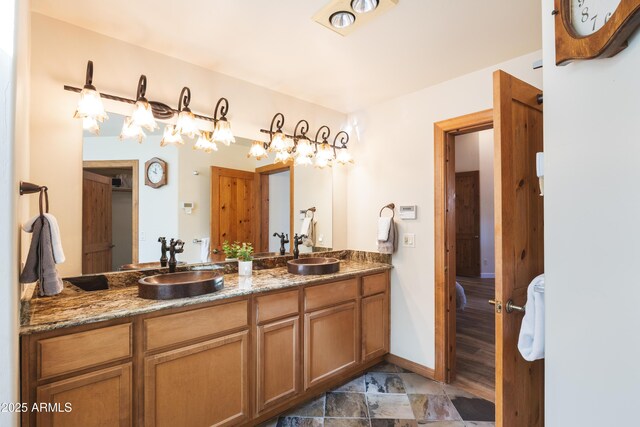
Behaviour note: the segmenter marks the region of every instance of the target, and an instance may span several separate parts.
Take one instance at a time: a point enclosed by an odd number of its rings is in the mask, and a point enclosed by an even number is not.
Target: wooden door
[[[260,244],[259,227],[260,214],[258,207],[259,187],[260,183],[258,173],[215,167],[211,167],[211,230],[212,248],[220,248],[224,241],[252,242],[254,248],[258,248]]]
[[[526,362],[517,350],[517,341],[523,314],[516,311],[507,314],[506,306],[509,299],[518,305],[525,305],[527,288],[532,279],[544,271],[543,203],[536,174],[536,152],[543,151],[543,106],[537,101],[541,91],[501,71],[495,71],[494,76],[495,182],[496,300],[502,303],[501,311],[496,306],[496,418],[498,427],[535,427],[544,425],[544,361]]]
[[[362,358],[364,362],[387,353],[389,349],[388,337],[389,325],[389,319],[388,300],[386,292],[362,298],[361,303],[362,329]]]
[[[455,178],[455,210],[456,232],[456,272],[458,276],[475,277],[480,277],[480,204],[479,171],[471,171],[469,172],[457,172]]]
[[[40,404],[57,405],[58,409],[54,411],[43,411],[37,413],[37,425],[43,427],[63,426],[68,427],[89,427],[93,426],[108,427],[130,427],[132,423],[132,372],[131,363],[128,363],[55,382],[37,388],[37,400]],[[65,406],[68,402],[71,406],[70,410]]]
[[[359,338],[357,334],[357,307],[355,301],[332,307],[305,314],[304,342],[305,340],[304,365],[305,389],[329,378],[333,375],[358,363],[358,346]]]
[[[260,412],[288,398],[295,396],[299,392],[300,374],[299,316],[289,318],[258,326],[257,332],[257,353],[256,357],[257,367],[256,389],[257,393],[257,411]]]
[[[82,269],[82,274],[91,274],[112,271],[112,219],[111,178],[83,170],[83,187],[82,244],[83,248]]]
[[[151,427],[196,426],[215,426],[238,425],[247,421],[248,417],[248,332],[245,331],[145,358],[144,377],[144,425]]]

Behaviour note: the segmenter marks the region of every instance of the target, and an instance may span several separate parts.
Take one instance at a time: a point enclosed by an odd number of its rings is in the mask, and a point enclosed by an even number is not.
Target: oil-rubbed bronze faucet
[[[284,233],[277,233],[277,232],[272,235],[275,237],[279,237],[280,239],[280,255],[285,255],[285,248],[284,244],[289,243],[289,235]]]
[[[298,259],[299,257],[299,244],[301,244],[307,236],[308,235],[302,235],[300,236],[299,237],[297,233],[294,236],[293,240],[294,246],[293,255],[294,259]]]
[[[184,250],[183,245],[184,247],[184,242],[179,239],[174,241],[173,237],[170,241],[169,247],[170,257],[168,265],[169,265],[169,273],[173,273],[176,271],[177,261],[175,255],[178,253],[182,253]]]
[[[157,241],[161,243],[161,254],[160,263],[161,267],[166,267],[167,265],[168,260],[167,255],[168,248],[166,242],[166,237],[159,237]]]

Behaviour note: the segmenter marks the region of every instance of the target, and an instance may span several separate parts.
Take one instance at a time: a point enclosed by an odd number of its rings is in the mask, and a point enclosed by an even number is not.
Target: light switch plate
[[[408,247],[415,247],[415,234],[411,233],[406,233],[404,234],[403,235],[403,246]]]

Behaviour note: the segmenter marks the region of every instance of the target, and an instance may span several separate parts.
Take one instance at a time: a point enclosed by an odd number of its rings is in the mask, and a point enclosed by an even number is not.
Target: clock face
[[[571,25],[575,33],[580,36],[587,36],[599,31],[609,19],[618,7],[622,0],[570,0],[571,11],[570,15]]]
[[[152,163],[149,167],[147,171],[147,176],[150,182],[154,183],[155,184],[159,183],[162,179],[164,175],[164,171],[162,165],[159,163]]]

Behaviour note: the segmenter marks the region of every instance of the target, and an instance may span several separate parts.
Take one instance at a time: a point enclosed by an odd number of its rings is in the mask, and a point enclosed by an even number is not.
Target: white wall
[[[290,174],[288,170],[287,171],[268,175],[269,181],[269,251],[272,252],[278,252],[280,248],[280,238],[272,236],[274,232],[281,232],[289,234],[290,226]],[[291,235],[289,240],[291,241]]]
[[[18,182],[28,175],[28,166],[25,161],[28,151],[20,142],[27,140],[29,134],[25,114],[28,109],[29,82],[25,78],[29,72],[28,45],[29,1],[21,2],[10,0],[0,2],[0,210],[0,257],[3,261],[0,266],[0,343],[0,402],[19,402],[19,358],[18,354],[19,306],[19,286],[18,281],[19,259],[18,221],[24,217],[26,205],[23,200],[18,201]],[[2,411],[0,415],[0,426],[18,426],[18,413],[11,413]]]
[[[333,206],[334,202],[333,197],[333,175],[332,168],[319,169],[314,167],[310,167],[301,166],[295,168],[294,177],[294,233],[300,234],[303,220],[300,219],[300,211],[313,207],[317,209],[314,215],[314,220],[316,223],[316,236],[315,245],[321,247],[333,247],[333,219],[334,213]],[[300,245],[299,249],[301,253],[311,252],[313,248]],[[334,168],[341,168],[337,164]]]
[[[345,124],[346,115],[301,100],[144,49],[34,13],[32,17],[32,43],[31,92],[33,100],[30,112],[31,149],[34,154],[31,158],[31,180],[49,185],[52,211],[59,215],[61,232],[64,238],[65,254],[71,259],[80,259],[81,247],[81,206],[82,134],[80,121],[72,119],[79,95],[62,90],[65,83],[82,87],[87,59],[94,60],[94,83],[100,91],[132,97],[140,74],[145,73],[148,78],[147,97],[175,106],[181,88],[187,84],[193,92],[191,106],[194,111],[210,114],[219,97],[224,96],[230,100],[229,116],[235,135],[251,139],[264,137],[258,130],[267,126],[276,112],[284,113],[288,124],[302,118],[306,118],[314,129],[325,123],[335,132]],[[104,102],[108,110],[124,114],[130,114],[130,106],[113,102]],[[78,274],[79,266],[66,263],[60,266],[61,275]],[[35,212],[36,206],[32,201],[31,209]],[[346,212],[342,206],[339,212]]]
[[[640,36],[633,36],[626,49],[611,59],[580,61],[561,67],[555,67],[553,1],[543,0],[545,184],[546,355],[545,367],[546,425],[550,427],[579,426],[613,426],[634,425],[638,423],[637,409],[640,392],[640,342],[638,338],[640,289],[637,271],[640,258],[640,192],[637,185],[640,180],[640,84],[638,78],[640,67]]]
[[[393,258],[391,308],[391,352],[397,355],[429,367],[434,368],[434,216],[433,122],[492,108],[493,95],[492,74],[495,69],[502,69],[538,87],[542,84],[541,71],[532,70],[532,63],[541,57],[540,52],[535,52],[371,107],[351,115],[349,121],[354,130],[352,141],[356,162],[348,173],[347,195],[349,216],[347,216],[348,246],[353,249],[376,250],[375,229],[380,207],[392,201],[397,205],[418,205],[418,219],[414,221],[398,221],[399,233],[415,233],[415,248],[400,247]]]
[[[161,136],[151,135],[141,144],[131,140],[121,141],[116,137],[85,137],[83,144],[83,160],[138,160],[139,216],[139,262],[147,262],[158,261],[160,257],[160,247],[157,240],[161,235],[168,238],[179,237],[178,220],[179,164],[178,159],[179,148],[171,146],[159,148]],[[167,162],[167,185],[156,189],[145,185],[145,162],[154,157],[158,157]],[[81,267],[81,258],[66,254],[68,261],[61,265],[60,270],[65,272]],[[63,245],[68,245],[67,236],[63,234]],[[63,216],[63,212],[58,212],[51,210],[59,218]],[[67,266],[63,271],[62,266]],[[193,151],[184,149],[182,151]]]
[[[455,141],[455,172],[474,171],[479,171],[480,196],[480,241],[481,277],[488,278],[495,278],[495,272],[494,214],[494,205],[493,158],[494,150],[493,129],[456,136]]]

